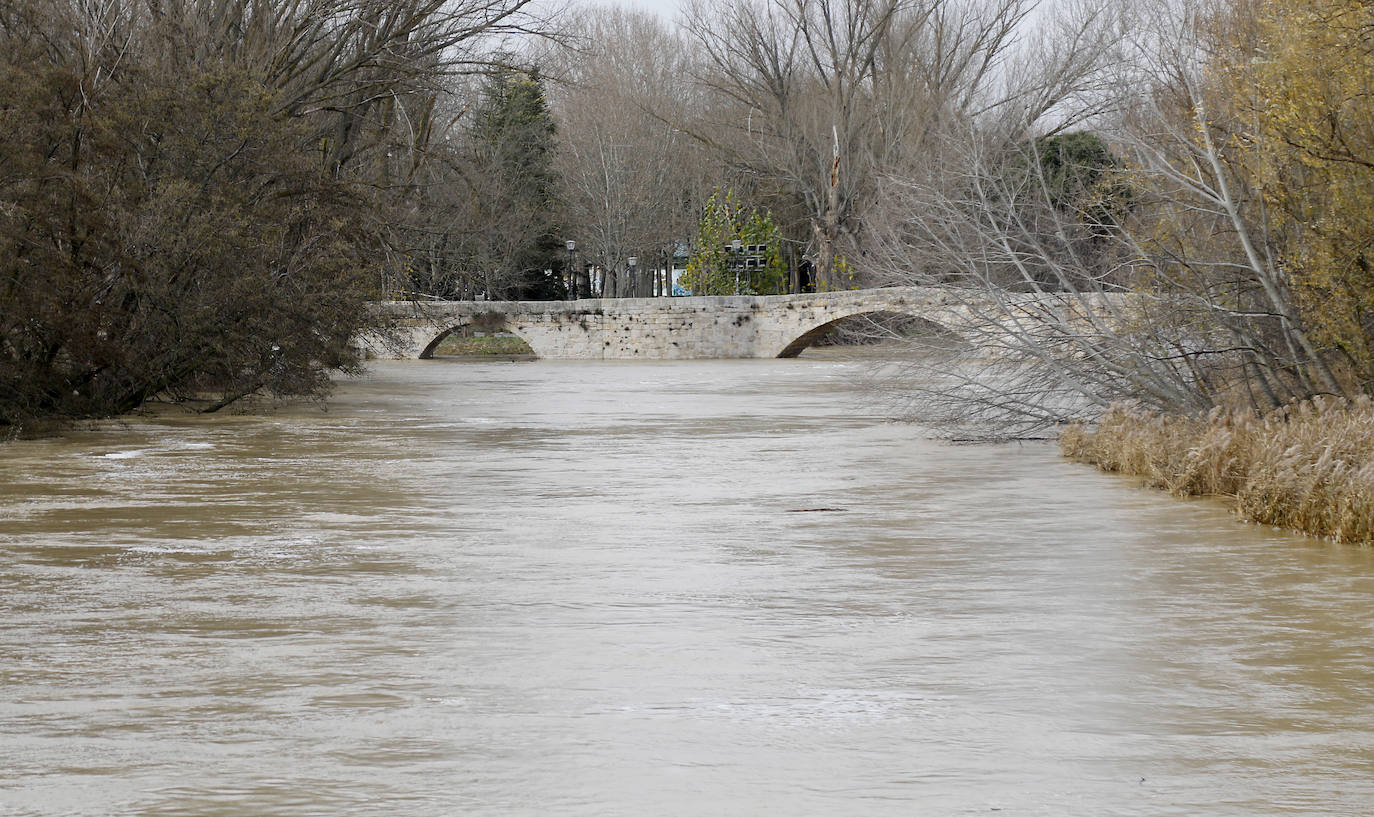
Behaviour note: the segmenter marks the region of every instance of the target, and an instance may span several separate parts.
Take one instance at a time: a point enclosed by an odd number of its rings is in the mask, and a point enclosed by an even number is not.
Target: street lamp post
[[[742,265],[742,241],[738,238],[730,241],[730,246],[732,250],[731,264],[734,268],[735,277],[734,294],[738,295],[740,292],[740,269]]]
[[[577,300],[578,278],[575,266],[575,258],[576,242],[570,239],[565,241],[565,246],[569,255],[568,270],[568,284],[569,300]]]
[[[628,275],[631,293],[632,296],[638,296],[641,288],[636,272],[638,260],[637,256],[631,256],[627,258],[628,270]]]

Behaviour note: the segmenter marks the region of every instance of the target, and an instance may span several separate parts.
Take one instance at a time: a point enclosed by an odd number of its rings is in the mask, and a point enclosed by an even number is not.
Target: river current
[[[853,384],[860,363],[805,359],[787,361],[462,363],[453,361],[380,362],[366,378],[343,382],[331,404],[207,418],[167,412],[0,448],[0,815],[346,815],[591,817],[929,815],[1364,815],[1374,807],[1374,553],[1237,522],[1218,502],[1184,502],[1059,458],[1050,444],[961,446],[924,439],[918,428],[882,421]]]

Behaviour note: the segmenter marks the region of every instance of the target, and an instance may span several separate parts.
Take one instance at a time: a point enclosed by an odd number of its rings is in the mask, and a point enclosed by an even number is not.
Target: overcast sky
[[[573,0],[573,2],[585,3],[589,5],[601,5],[614,4],[656,13],[669,21],[674,20],[680,5],[679,0]]]
[[[668,21],[674,21],[682,5],[685,0],[565,0],[565,2],[590,5],[598,5],[617,4],[656,13]],[[1056,0],[1041,0],[1034,12],[1030,15],[1029,20],[1038,20],[1046,11],[1054,8]]]
[[[657,13],[667,19],[672,20],[677,14],[679,7],[678,0],[623,0],[630,6]]]

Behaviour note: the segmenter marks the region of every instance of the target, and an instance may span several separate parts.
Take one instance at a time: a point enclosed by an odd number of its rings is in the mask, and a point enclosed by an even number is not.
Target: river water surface
[[[1242,524],[1214,502],[1185,503],[1057,458],[1051,446],[956,446],[930,441],[863,408],[846,361],[806,360],[653,363],[388,363],[341,387],[328,412],[305,407],[252,416],[150,418],[0,447],[0,815],[537,815],[603,817],[665,815],[1358,815],[1374,810],[1374,559],[1369,552]]]

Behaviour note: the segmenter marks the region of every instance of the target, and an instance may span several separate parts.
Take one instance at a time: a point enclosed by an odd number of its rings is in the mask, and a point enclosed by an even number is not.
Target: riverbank
[[[1233,499],[1237,513],[1254,522],[1295,529],[1339,542],[1374,545],[1374,402],[1366,398],[1351,402],[1319,398],[1260,417],[1252,412],[1214,412],[1202,418],[1163,416],[1122,406],[1110,408],[1093,431],[1081,426],[1069,427],[1061,437],[1061,450],[1068,458],[1093,464],[1105,471],[1144,477],[1149,484],[1178,495],[1216,495]]]

